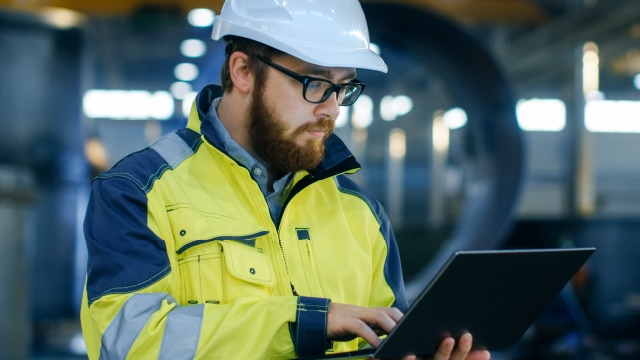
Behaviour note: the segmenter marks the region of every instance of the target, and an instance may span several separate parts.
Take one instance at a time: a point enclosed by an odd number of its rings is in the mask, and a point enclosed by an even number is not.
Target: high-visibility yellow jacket
[[[210,122],[203,120],[213,98],[220,95],[219,88],[209,86],[198,95],[186,128],[166,135],[145,149],[128,156],[94,180],[84,225],[89,257],[87,279],[81,312],[82,328],[90,359],[243,359],[284,358],[356,349],[361,339],[332,343],[326,340],[326,317],[329,301],[368,306],[395,306],[404,311],[407,307],[397,247],[388,219],[379,203],[345,175],[360,168],[353,156],[335,134],[327,141],[325,158],[315,170],[296,172],[278,227],[272,221],[265,198],[248,170],[226,154]]]

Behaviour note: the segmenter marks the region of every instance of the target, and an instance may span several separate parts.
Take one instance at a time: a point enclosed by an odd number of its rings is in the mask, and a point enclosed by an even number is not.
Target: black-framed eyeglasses
[[[274,63],[260,55],[256,55],[257,59],[303,84],[303,98],[310,103],[324,103],[335,91],[339,106],[348,106],[354,104],[365,88],[365,84],[355,79],[347,83],[337,84],[325,79],[301,75],[293,71]]]

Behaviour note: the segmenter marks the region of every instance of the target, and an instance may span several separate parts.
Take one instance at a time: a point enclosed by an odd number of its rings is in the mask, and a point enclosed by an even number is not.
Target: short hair
[[[246,38],[235,36],[225,36],[224,41],[226,42],[225,53],[226,58],[221,70],[221,85],[223,92],[230,91],[233,87],[233,83],[230,76],[229,59],[234,52],[239,51],[249,55],[249,65],[251,70],[254,71],[256,79],[260,82],[264,80],[265,68],[266,68],[264,64],[256,58],[257,55],[270,59],[276,56],[285,54],[283,52],[262,43]]]

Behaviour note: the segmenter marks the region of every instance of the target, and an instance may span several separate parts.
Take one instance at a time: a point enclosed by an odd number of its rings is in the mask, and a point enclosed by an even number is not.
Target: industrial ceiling
[[[602,87],[620,97],[632,98],[636,95],[632,79],[640,70],[640,3],[636,0],[393,0],[398,4],[416,6],[448,17],[468,30],[487,46],[512,80],[516,89],[525,96],[560,96],[574,85],[574,69],[577,61],[576,52],[586,41],[594,41],[600,46]],[[86,15],[90,19],[89,46],[103,75],[96,75],[96,85],[107,87],[144,87],[152,89],[169,86],[162,73],[170,77],[177,62],[178,44],[186,35],[208,40],[208,29],[185,31],[185,16],[189,9],[204,7],[219,12],[223,0],[142,0],[98,1],[74,0],[0,0],[0,8],[18,9],[35,9],[43,7],[67,8]],[[392,2],[380,0],[362,0],[362,2]],[[446,36],[446,34],[430,34],[430,36]]]

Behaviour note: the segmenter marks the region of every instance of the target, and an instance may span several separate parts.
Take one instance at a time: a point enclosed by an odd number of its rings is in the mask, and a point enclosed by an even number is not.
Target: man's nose
[[[340,112],[340,108],[338,100],[338,93],[334,92],[322,103],[318,104],[317,109],[320,113],[316,115],[322,115],[327,116],[334,121],[336,120]]]

